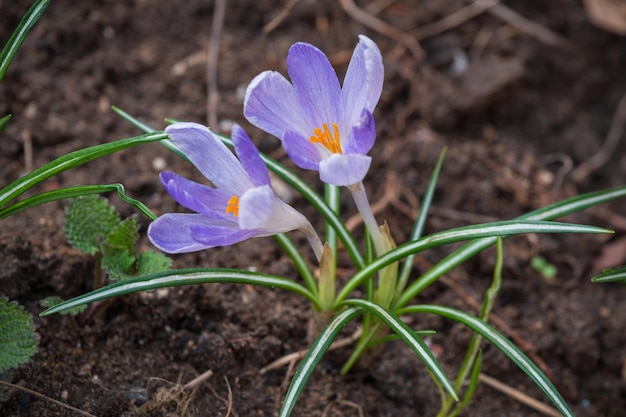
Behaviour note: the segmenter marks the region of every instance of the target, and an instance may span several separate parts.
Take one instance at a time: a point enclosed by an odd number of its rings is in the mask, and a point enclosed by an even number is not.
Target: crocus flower
[[[244,101],[244,115],[254,125],[280,139],[288,155],[300,168],[318,170],[322,181],[333,185],[346,186],[361,182],[369,168],[372,159],[367,155],[375,141],[375,125],[372,113],[381,95],[383,79],[382,55],[374,42],[362,34],[353,54],[342,87],[328,59],[318,48],[306,43],[296,43],[290,48],[287,59],[287,66],[291,84],[284,76],[274,71],[266,71],[255,77],[247,88]]]
[[[195,123],[175,123],[164,129],[170,138],[207,179],[214,184],[215,188],[195,182],[169,171],[161,172],[160,178],[167,192],[179,203],[196,213],[165,213],[149,225],[148,237],[155,246],[167,253],[180,253],[196,251],[213,247],[230,245],[254,237],[267,236],[299,229],[304,230],[310,240],[317,241],[316,253],[321,255],[322,245],[308,220],[296,210],[278,198],[271,186],[268,170],[249,137],[241,127],[234,125],[232,133],[232,138],[238,158],[206,127]]]

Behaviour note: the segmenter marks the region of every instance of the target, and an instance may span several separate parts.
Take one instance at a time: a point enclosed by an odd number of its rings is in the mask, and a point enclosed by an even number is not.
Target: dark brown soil
[[[626,83],[624,39],[592,26],[580,2],[506,2],[507,6],[532,22],[561,35],[578,48],[574,53],[564,44],[552,44],[488,12],[420,41],[426,56],[421,63],[402,44],[355,21],[335,1],[299,1],[273,32],[263,36],[262,28],[282,11],[282,1],[228,1],[218,60],[219,105],[215,111],[223,129],[232,121],[245,125],[262,150],[287,163],[277,141],[250,127],[242,117],[242,90],[254,75],[265,69],[285,70],[286,49],[297,40],[311,42],[328,53],[339,72],[344,70],[359,33],[366,33],[378,43],[385,57],[386,79],[382,100],[376,112],[378,139],[373,152],[375,163],[365,182],[372,202],[384,201],[377,220],[387,220],[398,243],[406,240],[428,177],[443,146],[449,147],[427,232],[495,219],[507,219],[577,193],[626,184],[622,143],[603,166],[577,182],[568,174],[601,148]],[[259,369],[283,355],[305,348],[310,306],[296,295],[267,289],[227,285],[193,286],[117,298],[102,312],[91,315],[38,317],[41,299],[54,294],[67,299],[92,290],[93,260],[71,249],[62,234],[63,201],[36,208],[3,221],[0,236],[0,294],[22,303],[34,316],[41,347],[30,363],[16,370],[11,381],[99,416],[275,416],[283,394],[286,367],[260,375]],[[28,171],[72,150],[139,134],[109,109],[115,104],[156,128],[164,128],[164,117],[207,123],[207,60],[214,1],[84,1],[54,0],[19,53],[0,88],[0,115],[14,114],[0,141],[0,173],[4,185]],[[626,409],[626,289],[619,286],[590,284],[598,256],[625,231],[623,201],[566,219],[613,228],[619,233],[611,239],[595,236],[527,236],[508,240],[504,285],[495,308],[496,326],[540,362],[578,416],[623,416]],[[330,353],[309,382],[293,415],[304,416],[434,416],[438,409],[438,394],[423,366],[403,344],[394,341],[370,367],[342,377],[338,371],[349,350]],[[129,193],[159,213],[177,209],[158,183],[159,164],[186,175],[198,175],[173,154],[156,144],[99,159],[42,184],[36,191],[71,185],[122,182]],[[269,238],[175,258],[175,267],[203,266],[249,268],[299,279],[296,271]],[[430,288],[416,302],[439,303],[472,312],[490,281],[495,255],[491,249]],[[466,6],[462,0],[399,0],[367,2],[383,6],[376,16],[397,28],[415,35],[424,27]],[[455,374],[470,334],[460,326],[434,317],[410,317],[412,328],[437,330],[431,342],[450,376]],[[536,416],[541,414],[482,383],[465,416]],[[497,350],[484,345],[484,373],[545,402],[537,387]],[[29,394],[17,392],[0,409],[3,416],[68,416],[77,414]],[[30,2],[0,2],[0,38],[3,45]],[[530,259],[539,253],[558,268],[558,277],[547,281],[530,267]],[[210,369],[213,376],[186,397],[174,384],[184,384]],[[427,252],[417,260],[416,275],[447,253],[450,249]],[[623,245],[609,257],[607,267],[626,263]],[[450,68],[465,56],[470,64],[457,76]],[[346,219],[355,213],[348,195],[342,195]],[[292,203],[322,225],[301,198]],[[353,270],[346,257],[339,271],[346,276]],[[125,216],[134,211],[110,196]],[[302,175],[319,188],[315,173]]]

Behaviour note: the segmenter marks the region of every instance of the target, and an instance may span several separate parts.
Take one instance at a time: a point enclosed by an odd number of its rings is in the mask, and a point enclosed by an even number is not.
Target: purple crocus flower
[[[268,236],[299,229],[304,230],[310,240],[319,240],[310,223],[303,215],[277,197],[271,186],[268,169],[245,131],[237,125],[233,127],[232,138],[238,158],[206,127],[195,123],[175,123],[164,129],[170,138],[199,170],[216,188],[194,182],[172,172],[165,171],[160,174],[160,179],[168,193],[179,203],[196,213],[165,213],[149,225],[148,234],[150,241],[158,248],[167,253],[185,253],[213,247],[230,245],[252,237]],[[317,250],[321,255],[321,241]]]
[[[327,57],[318,48],[306,43],[296,43],[290,49],[286,60],[291,83],[284,76],[274,71],[266,71],[255,77],[247,88],[244,103],[244,115],[254,125],[280,139],[288,155],[300,168],[318,170],[322,181],[333,185],[344,186],[360,183],[365,176],[371,163],[371,157],[367,156],[375,141],[375,125],[372,113],[381,95],[383,80],[383,65],[380,51],[374,42],[362,34],[353,54],[342,87]]]

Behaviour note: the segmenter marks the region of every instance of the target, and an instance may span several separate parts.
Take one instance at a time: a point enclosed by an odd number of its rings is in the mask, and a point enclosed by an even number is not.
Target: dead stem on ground
[[[217,109],[219,104],[219,94],[217,76],[217,70],[219,57],[220,41],[223,28],[226,6],[226,0],[216,0],[214,6],[214,10],[211,28],[211,33],[209,43],[206,71],[207,83],[207,119],[208,125],[215,131],[218,127]]]
[[[621,98],[614,113],[611,124],[604,143],[599,151],[574,169],[571,173],[571,179],[577,183],[580,183],[592,173],[600,168],[613,156],[626,128],[626,92]]]
[[[4,385],[9,387],[14,390],[18,390],[50,402],[60,406],[76,413],[83,416],[92,417],[97,417],[92,414],[50,397],[46,395],[22,386],[3,381],[0,380],[0,385]]]
[[[418,40],[412,36],[385,22],[379,19],[356,5],[353,0],[339,0],[340,5],[347,14],[356,21],[377,32],[395,40],[400,43],[408,49],[420,64],[425,58],[425,53],[419,44]]]
[[[535,410],[548,417],[562,417],[562,414],[557,410],[531,397],[525,393],[506,384],[505,384],[498,380],[482,373],[479,376],[479,381],[517,401]]]

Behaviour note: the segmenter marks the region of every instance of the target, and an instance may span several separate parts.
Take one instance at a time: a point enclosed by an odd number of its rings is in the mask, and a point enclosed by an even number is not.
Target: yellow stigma
[[[332,123],[333,128],[334,132],[331,134],[328,124],[324,123],[322,128],[314,128],[314,134],[310,138],[310,143],[320,143],[332,153],[337,154],[342,154],[339,131],[336,123]]]
[[[238,196],[234,195],[228,200],[227,205],[225,212],[228,214],[228,213],[232,213],[235,217],[238,217],[239,211],[239,200]]]

